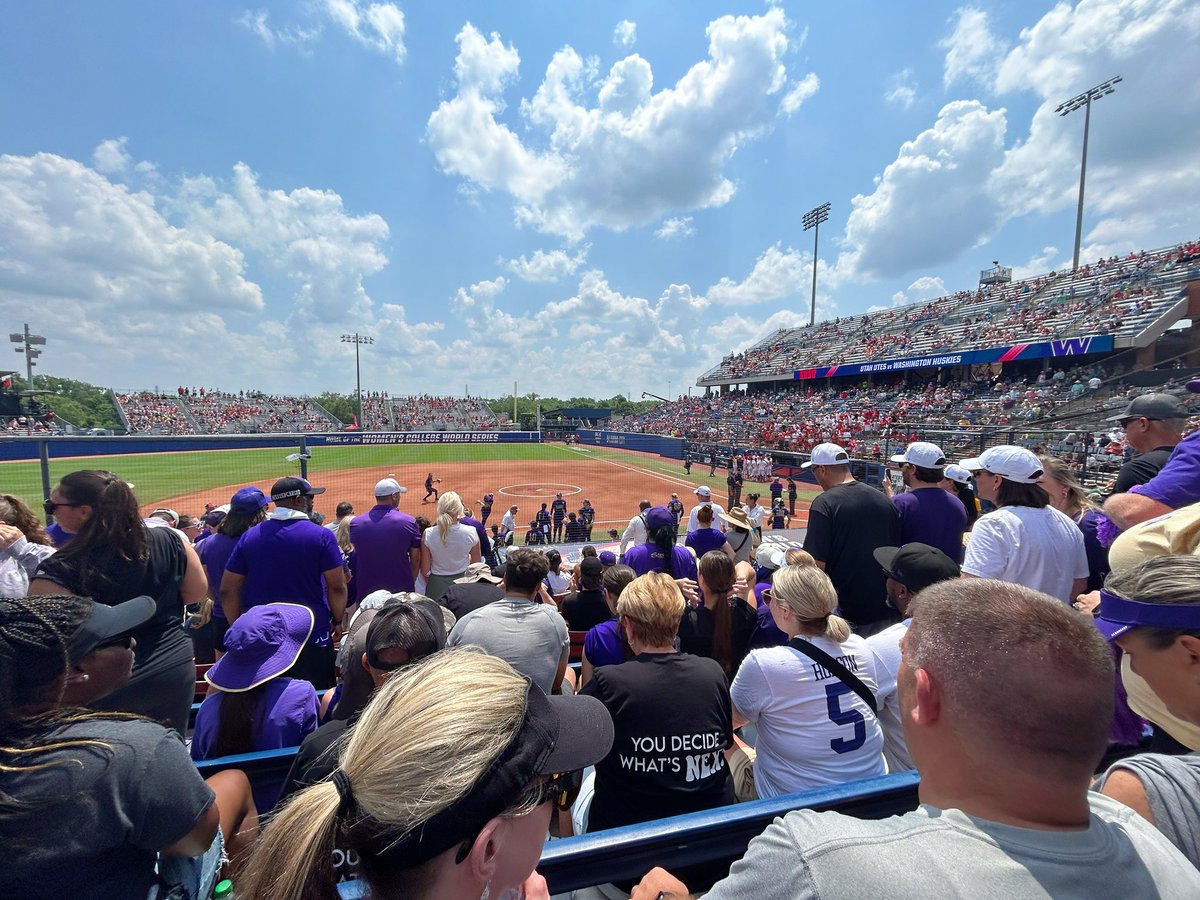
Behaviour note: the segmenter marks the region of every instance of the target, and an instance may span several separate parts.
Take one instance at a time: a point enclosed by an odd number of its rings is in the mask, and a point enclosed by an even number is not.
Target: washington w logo
[[[1088,353],[1092,338],[1090,337],[1076,338],[1062,340],[1055,340],[1051,342],[1051,350],[1053,356],[1081,355]]]

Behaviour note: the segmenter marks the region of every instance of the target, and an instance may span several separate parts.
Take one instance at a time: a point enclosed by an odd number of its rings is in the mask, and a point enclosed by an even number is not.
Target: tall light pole
[[[1092,102],[1115,92],[1115,84],[1122,82],[1121,76],[1117,76],[1088,89],[1077,96],[1059,105],[1054,112],[1064,117],[1080,108],[1085,108],[1085,117],[1075,238],[1073,260],[1073,271],[1078,269],[1080,252],[1088,143],[1090,124],[1090,112]]]
[[[15,352],[25,354],[27,371],[27,390],[32,393],[34,388],[33,381],[33,368],[35,364],[34,360],[41,355],[42,351],[33,347],[46,344],[46,337],[32,334],[28,324],[24,323],[24,333],[10,333],[10,341],[22,345],[15,348]]]
[[[827,202],[805,213],[802,220],[804,231],[814,229],[814,242],[812,291],[810,309],[810,326],[815,325],[815,308],[817,273],[817,254],[819,230],[819,225],[828,220],[831,204]]]
[[[363,430],[364,425],[361,385],[359,349],[361,345],[369,345],[374,343],[373,337],[353,333],[341,335],[340,342],[351,343],[355,345],[356,376],[356,390],[359,431]]]

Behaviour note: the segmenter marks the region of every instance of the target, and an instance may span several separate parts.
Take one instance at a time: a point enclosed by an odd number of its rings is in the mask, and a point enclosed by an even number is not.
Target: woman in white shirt
[[[30,580],[41,562],[56,551],[50,539],[34,513],[23,501],[11,494],[0,494],[0,598],[24,598],[29,592]]]
[[[731,689],[734,727],[753,722],[757,728],[756,746],[750,749],[739,741],[727,754],[739,801],[771,797],[885,774],[882,730],[871,708],[850,686],[790,645],[752,649],[738,670]],[[784,566],[775,573],[771,590],[763,594],[777,626],[792,640],[798,637],[827,653],[856,675],[873,695],[878,689],[873,658],[864,639],[851,633],[848,622],[836,615],[837,595],[826,573],[813,566]]]
[[[473,526],[461,524],[458,520],[466,513],[458,493],[448,490],[438,498],[438,517],[435,527],[428,528],[423,532],[420,560],[420,573],[426,580],[425,595],[434,600],[440,600],[454,580],[463,576],[468,565],[481,560],[481,553],[478,533]]]
[[[1050,496],[1040,483],[1044,477],[1043,464],[1033,452],[1020,446],[1005,445],[987,449],[980,457],[963,461],[962,466],[974,473],[979,496],[995,504],[996,509],[979,517],[972,529],[961,568],[964,576],[991,578],[1021,585],[1047,594],[1069,604],[1086,589],[1089,570],[1083,535],[1072,519],[1051,506]]]

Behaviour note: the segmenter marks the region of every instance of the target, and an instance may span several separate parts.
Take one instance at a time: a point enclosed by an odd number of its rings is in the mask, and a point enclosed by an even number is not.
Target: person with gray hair
[[[913,602],[911,624],[903,643],[898,685],[906,742],[921,778],[918,810],[874,822],[831,812],[796,811],[774,821],[707,896],[711,900],[791,900],[821,897],[1129,897],[1186,898],[1200,896],[1200,871],[1134,810],[1089,789],[1094,770],[1106,750],[1112,710],[1113,661],[1109,649],[1091,622],[1054,598],[1015,584],[988,579],[945,580],[921,591]],[[633,892],[633,900],[669,895],[688,896],[687,887],[662,869],[653,869]]]
[[[1172,714],[1200,726],[1200,689],[1193,673],[1200,658],[1200,556],[1161,556],[1109,577],[1102,591],[1096,622],[1101,632],[1128,654],[1133,671],[1143,677]],[[1158,827],[1193,863],[1200,868],[1200,753],[1175,756],[1144,754],[1122,759],[1107,770],[1099,785],[1102,792],[1128,805]]]

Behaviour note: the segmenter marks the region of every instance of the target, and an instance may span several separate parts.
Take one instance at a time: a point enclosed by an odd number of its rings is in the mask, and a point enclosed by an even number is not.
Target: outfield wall
[[[45,443],[49,459],[144,453],[278,448],[299,449],[303,447],[338,446],[437,444],[454,445],[504,443],[541,443],[541,432],[434,432],[390,432],[234,435],[125,436],[115,437],[89,436],[15,436],[0,438],[0,461],[37,460],[40,455],[40,445]]]
[[[575,430],[581,444],[655,453],[668,458],[683,459],[685,443],[684,439],[651,434],[616,432],[581,428]]]

